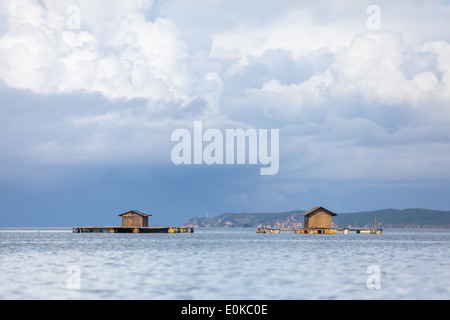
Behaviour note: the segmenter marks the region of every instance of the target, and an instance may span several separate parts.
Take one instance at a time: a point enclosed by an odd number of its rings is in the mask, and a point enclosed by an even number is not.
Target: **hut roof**
[[[301,216],[307,216],[314,213],[318,210],[321,209],[325,211],[331,215],[332,216],[337,216],[337,214],[330,211],[320,206],[316,206],[318,207],[315,207],[301,214]]]
[[[133,210],[126,212],[119,215],[117,216],[122,216],[126,214],[131,213],[137,214],[143,216],[153,216],[150,214],[148,214],[144,212],[136,210]]]

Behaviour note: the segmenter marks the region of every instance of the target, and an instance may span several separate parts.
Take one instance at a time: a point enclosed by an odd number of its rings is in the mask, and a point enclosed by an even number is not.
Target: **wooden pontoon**
[[[136,210],[132,210],[119,215],[122,219],[122,226],[109,226],[97,227],[73,227],[73,233],[193,233],[194,229],[191,227],[148,227],[148,217],[153,215],[140,211]]]

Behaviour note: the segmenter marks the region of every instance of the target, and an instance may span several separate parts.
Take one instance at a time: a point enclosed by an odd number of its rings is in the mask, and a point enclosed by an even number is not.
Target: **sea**
[[[254,228],[197,228],[190,234],[74,234],[71,228],[0,228],[0,299],[5,300],[110,300],[290,300],[446,300],[450,298],[450,230],[400,229],[385,229],[381,235],[370,235],[362,234],[308,235],[285,232],[278,234],[257,234]]]

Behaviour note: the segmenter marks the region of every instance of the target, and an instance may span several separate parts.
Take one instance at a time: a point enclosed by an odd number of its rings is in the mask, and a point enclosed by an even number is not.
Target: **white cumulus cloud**
[[[30,89],[36,92],[49,93],[71,92],[75,90],[100,92],[109,98],[134,98],[139,97],[156,99],[189,99],[194,75],[186,71],[186,46],[180,38],[176,25],[168,19],[159,18],[154,21],[147,20],[141,9],[152,4],[148,1],[43,1],[44,6],[33,0],[3,1],[0,10],[4,16],[8,17],[6,30],[0,38],[0,77],[11,87]],[[74,5],[79,8],[80,29],[69,29],[66,22],[76,13],[66,10]]]

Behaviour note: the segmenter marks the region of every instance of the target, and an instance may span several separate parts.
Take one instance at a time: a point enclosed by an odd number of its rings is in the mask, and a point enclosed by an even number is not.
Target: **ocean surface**
[[[279,234],[256,234],[256,229],[208,229],[196,228],[194,234],[73,234],[70,229],[30,229],[0,228],[0,299],[109,299],[196,300],[200,299],[227,300],[332,299],[450,299],[450,230],[419,230],[385,229],[382,235],[361,235],[356,233],[331,235],[304,235],[287,232]]]

